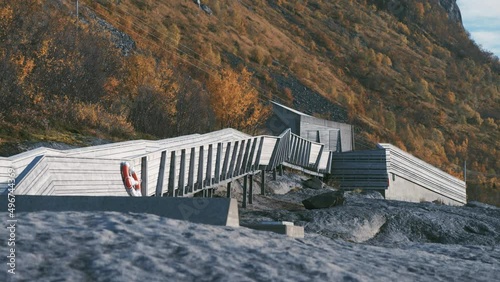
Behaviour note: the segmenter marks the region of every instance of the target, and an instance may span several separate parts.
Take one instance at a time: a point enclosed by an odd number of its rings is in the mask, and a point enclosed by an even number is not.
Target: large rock
[[[309,179],[303,182],[303,185],[308,188],[315,189],[322,189],[324,184],[323,183],[322,181],[317,178],[311,178],[313,179]]]
[[[344,193],[343,191],[334,191],[325,193],[303,200],[302,203],[306,209],[317,209],[328,208],[336,206],[341,205],[343,204],[345,200]]]
[[[347,198],[357,198],[376,199],[385,199],[383,195],[378,191],[368,190],[363,190],[359,192],[357,191],[346,191],[345,196]]]

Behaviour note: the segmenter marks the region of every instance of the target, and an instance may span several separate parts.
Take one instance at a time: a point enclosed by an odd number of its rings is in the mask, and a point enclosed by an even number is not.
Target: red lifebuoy
[[[122,161],[120,170],[121,172],[122,180],[127,192],[130,196],[142,196],[141,193],[141,182],[133,168],[131,168],[129,163],[127,162],[123,162]]]

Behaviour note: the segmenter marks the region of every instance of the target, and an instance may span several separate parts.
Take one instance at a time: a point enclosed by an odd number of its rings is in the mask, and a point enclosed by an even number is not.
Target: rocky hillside
[[[462,165],[467,161],[469,198],[489,202],[499,195],[500,151],[500,62],[492,54],[479,48],[462,27],[460,13],[455,0],[337,0],[333,1],[305,0],[206,0],[200,8],[194,1],[110,0],[80,1],[79,18],[77,23],[74,1],[46,1],[24,0],[0,3],[0,62],[1,66],[0,137],[3,145],[26,141],[55,141],[82,145],[89,136],[111,140],[118,139],[167,137],[195,132],[204,132],[223,126],[212,98],[222,95],[207,87],[229,70],[240,72],[244,67],[253,74],[247,90],[257,91],[253,105],[273,99],[318,116],[353,123],[357,129],[357,148],[367,148],[380,141],[392,143],[456,176],[462,177]],[[254,116],[257,109],[263,116],[266,111],[259,108],[239,108],[235,111]],[[252,119],[256,123],[262,121],[259,116]],[[253,123],[246,128],[256,129]]]

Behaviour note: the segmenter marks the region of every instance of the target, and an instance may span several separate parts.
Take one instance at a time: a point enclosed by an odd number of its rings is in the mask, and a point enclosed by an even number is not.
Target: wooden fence
[[[121,179],[119,168],[121,162],[127,161],[131,163],[142,180],[142,196],[167,196],[180,197],[193,195],[200,192],[211,192],[216,187],[243,177],[245,183],[258,173],[264,175],[263,171],[274,171],[281,166],[289,166],[312,175],[330,174],[339,182],[340,188],[388,189],[388,173],[399,175],[435,192],[461,202],[465,202],[465,183],[389,144],[380,144],[378,150],[356,151],[339,153],[326,150],[324,144],[310,141],[294,134],[288,129],[278,136],[250,136],[231,128],[201,135],[197,134],[155,141],[140,140],[67,150],[59,150],[39,148],[8,158],[0,158],[0,194],[6,194],[11,170],[15,171],[16,194],[37,195],[60,195],[123,196],[127,195]]]
[[[126,195],[118,169],[122,161],[129,161],[142,180],[142,196],[189,196],[218,186],[248,175],[252,176],[263,171],[272,171],[281,165],[293,165],[302,167],[307,172],[327,173],[331,164],[331,153],[323,150],[324,145],[309,141],[294,134],[288,129],[278,136],[257,136],[253,137],[232,129],[227,129],[202,135],[197,134],[156,141],[139,140],[68,150],[35,149],[38,153],[25,153],[21,158],[15,157],[10,161],[21,165],[17,179],[16,194],[43,195],[107,195],[122,196]]]

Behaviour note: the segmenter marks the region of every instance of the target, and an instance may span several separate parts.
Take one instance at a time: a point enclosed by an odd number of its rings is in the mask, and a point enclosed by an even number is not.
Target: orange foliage
[[[247,131],[252,131],[266,119],[270,110],[258,101],[258,93],[250,82],[252,74],[244,68],[240,73],[230,69],[223,69],[218,75],[212,76],[206,85],[210,93],[210,100],[213,111],[220,128],[230,127]]]

